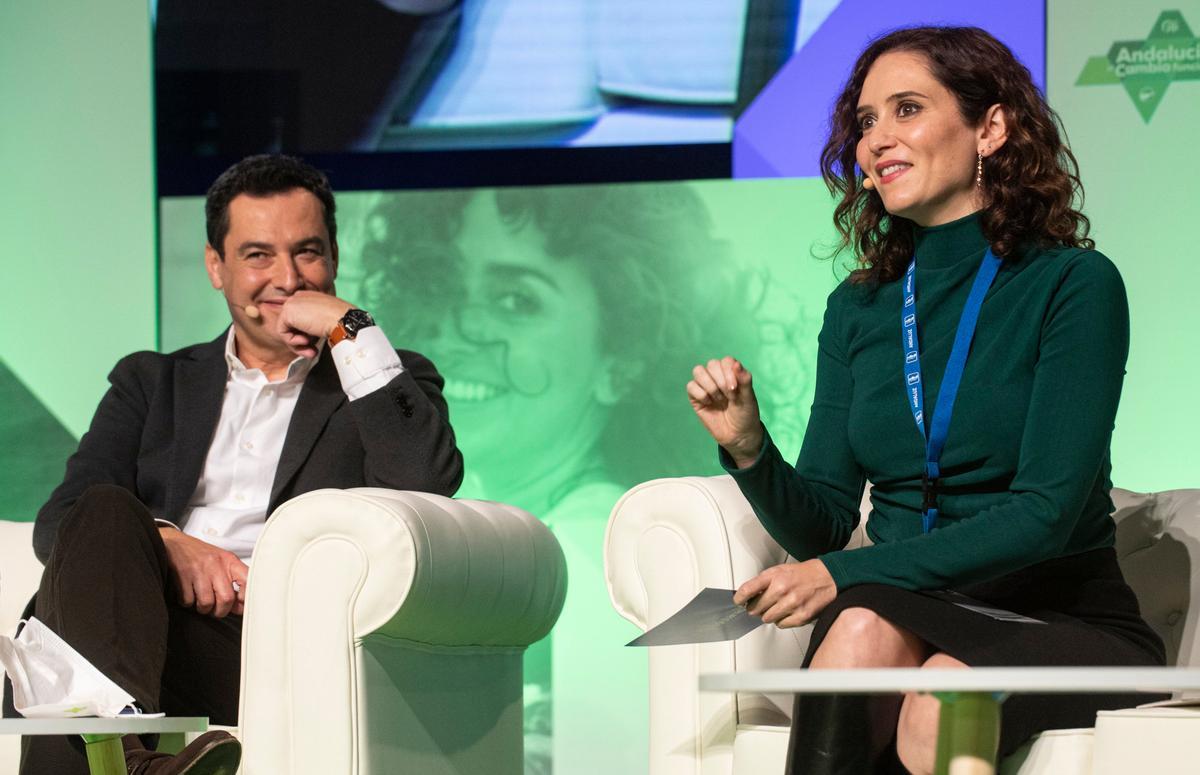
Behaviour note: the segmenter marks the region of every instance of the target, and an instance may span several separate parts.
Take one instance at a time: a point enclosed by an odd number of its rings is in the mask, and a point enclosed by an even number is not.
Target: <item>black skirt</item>
[[[927,642],[934,651],[945,653],[971,666],[1161,666],[1166,663],[1163,642],[1141,617],[1137,600],[1121,573],[1112,547],[1046,561],[986,582],[957,588],[957,593],[989,605],[1045,622],[1038,624],[1004,621],[964,608],[941,596],[874,583],[846,588],[817,619],[804,662],[806,668],[839,612],[852,607],[866,608]],[[1145,694],[1067,695],[1014,694],[1003,703],[999,755],[1011,753],[1033,734],[1047,729],[1092,727],[1098,710],[1125,708],[1165,697]]]

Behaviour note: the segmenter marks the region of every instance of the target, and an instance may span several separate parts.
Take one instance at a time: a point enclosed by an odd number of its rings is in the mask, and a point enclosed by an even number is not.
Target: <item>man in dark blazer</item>
[[[323,174],[295,158],[256,155],[225,171],[208,192],[205,261],[211,284],[225,295],[233,325],[216,340],[167,354],[140,351],[121,360],[110,374],[110,385],[60,484],[38,515],[34,530],[35,553],[47,565],[31,611],[131,695],[145,712],[208,716],[215,724],[237,724],[242,611],[253,544],[267,517],[283,500],[318,488],[374,486],[453,494],[462,479],[462,463],[441,392],[442,380],[429,360],[414,352],[395,350],[367,313],[333,295],[338,259],[334,197]],[[124,739],[129,772],[144,775],[235,773],[241,746],[225,732],[209,732],[174,757],[147,751],[134,735]],[[22,740],[22,773],[87,773],[81,745],[71,738],[31,737]]]

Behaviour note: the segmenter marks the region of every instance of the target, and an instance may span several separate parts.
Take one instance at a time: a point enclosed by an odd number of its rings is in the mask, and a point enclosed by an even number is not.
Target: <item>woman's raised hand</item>
[[[702,423],[718,444],[725,448],[740,468],[748,466],[757,458],[763,441],[763,434],[758,405],[752,386],[752,376],[737,359],[727,356],[720,360],[713,360],[693,368],[693,378],[686,384],[690,403]]]

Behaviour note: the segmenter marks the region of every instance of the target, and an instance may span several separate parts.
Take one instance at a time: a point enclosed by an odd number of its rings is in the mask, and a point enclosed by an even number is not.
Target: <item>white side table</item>
[[[699,690],[717,692],[785,692],[797,694],[878,694],[913,691],[934,694],[942,703],[935,775],[990,775],[995,772],[995,756],[999,737],[1000,705],[1008,695],[1021,692],[1048,693],[1103,693],[1126,692],[1170,693],[1200,690],[1200,668],[1135,668],[1081,667],[1071,668],[877,669],[847,670],[783,670],[704,674],[699,678]]]
[[[94,775],[124,775],[126,769],[120,737],[127,734],[152,734],[202,732],[208,729],[208,719],[203,717],[176,717],[144,718],[140,716],[124,716],[117,718],[99,718],[95,717],[60,719],[0,719],[0,734],[31,735],[81,735],[85,741],[90,771]]]

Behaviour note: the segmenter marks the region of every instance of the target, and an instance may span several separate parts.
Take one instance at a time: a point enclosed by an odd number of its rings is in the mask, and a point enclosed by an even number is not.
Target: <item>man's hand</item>
[[[297,355],[310,358],[316,356],[318,340],[328,335],[338,322],[353,305],[334,296],[314,291],[297,291],[283,304],[276,322],[276,332],[282,341]]]
[[[780,628],[797,627],[812,621],[837,597],[837,587],[825,565],[818,558],[800,563],[787,563],[769,568],[740,586],[734,596],[734,604],[746,606],[749,613],[761,617],[765,623],[776,623]]]
[[[693,379],[687,383],[686,390],[693,409],[701,422],[717,443],[729,453],[739,468],[747,467],[756,460],[763,442],[763,433],[757,400],[752,385],[752,376],[737,359],[728,356],[718,361],[714,359],[693,368]]]
[[[169,562],[179,590],[181,605],[220,619],[231,613],[238,615],[243,614],[248,574],[248,566],[232,553],[188,535],[172,527],[161,527],[160,531],[166,547]],[[239,591],[234,591],[234,582],[238,583]]]

